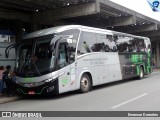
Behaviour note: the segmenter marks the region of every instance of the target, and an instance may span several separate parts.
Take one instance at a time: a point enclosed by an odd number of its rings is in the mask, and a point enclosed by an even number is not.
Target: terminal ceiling
[[[36,18],[38,23],[42,22],[38,20],[43,20],[47,15],[50,16],[50,21],[45,21],[41,24],[47,24],[55,23],[54,21],[62,22],[65,24],[79,24],[96,27],[109,29],[118,31],[131,33],[139,35],[144,35],[148,36],[151,35],[146,33],[153,33],[159,36],[160,22],[151,18],[131,10],[108,0],[0,0],[0,21],[4,21],[5,20],[9,22],[10,24],[10,20],[14,20],[16,19],[21,20],[24,22],[32,22],[34,17]],[[95,4],[95,11],[89,11],[89,9],[86,13],[84,12],[80,12],[79,8],[80,9],[86,8],[93,7],[93,4]],[[71,13],[68,13],[68,17],[64,11],[66,11],[70,9]],[[61,13],[63,15],[57,17],[57,15]],[[91,12],[87,14],[88,11]],[[72,15],[72,11],[73,13],[75,15]],[[73,12],[72,10],[73,7]],[[57,11],[59,12],[54,12]]]

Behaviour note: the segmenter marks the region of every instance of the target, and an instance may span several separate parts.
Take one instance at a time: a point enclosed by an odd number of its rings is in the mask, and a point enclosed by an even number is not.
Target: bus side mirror
[[[8,58],[9,58],[9,53],[12,48],[18,49],[17,48],[18,44],[13,44],[9,46],[5,49],[5,57]]]
[[[51,46],[50,51],[54,53],[55,50],[53,46],[52,48]]]

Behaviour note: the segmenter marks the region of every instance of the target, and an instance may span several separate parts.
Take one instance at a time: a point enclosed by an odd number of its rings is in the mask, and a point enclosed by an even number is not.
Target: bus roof
[[[97,33],[101,33],[105,34],[107,33],[113,35],[113,34],[118,35],[124,35],[130,37],[134,37],[138,38],[149,39],[146,37],[138,36],[130,34],[119,32],[109,30],[97,28],[85,26],[79,25],[66,25],[62,26],[53,27],[45,29],[44,29],[37,31],[31,33],[25,36],[23,39],[25,39],[37,37],[43,36],[47,35],[54,34],[67,30],[72,29],[79,29],[83,31],[93,32]]]
[[[56,33],[54,34],[70,29],[79,29],[82,27],[79,25],[64,25],[66,26],[61,26],[53,27],[49,28],[36,31],[29,34],[24,37],[23,39],[34,38],[34,37],[38,37],[46,35],[52,34]]]

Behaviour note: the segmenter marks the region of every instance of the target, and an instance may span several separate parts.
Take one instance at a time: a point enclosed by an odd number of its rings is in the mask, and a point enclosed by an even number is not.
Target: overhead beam
[[[25,22],[31,22],[31,16],[28,14],[23,13],[19,12],[13,11],[2,9],[0,9],[0,18],[2,19],[6,19],[17,20],[17,19],[21,20]]]
[[[160,36],[160,30],[152,30],[154,31],[141,32],[137,33],[137,32],[134,34],[138,35],[142,35],[150,37],[156,36]]]
[[[134,14],[134,11],[124,7],[109,0],[97,0],[101,3],[99,4],[102,4],[106,6],[106,10],[108,8],[110,12],[114,13],[118,13],[119,11],[119,14],[124,13],[126,13],[132,15]],[[113,10],[113,11],[112,12],[112,10]]]
[[[160,41],[160,34],[159,36],[149,37],[151,41]]]
[[[130,33],[138,35],[143,35],[144,32],[149,31],[153,31],[158,30],[157,24],[145,24],[141,25],[137,24],[133,24],[133,25],[126,26],[114,27],[113,31],[114,30],[123,32]],[[141,33],[143,34],[138,34]]]
[[[107,27],[112,27],[115,26],[113,27],[117,26],[115,27],[120,26],[124,26],[129,25],[136,24],[136,18],[133,16],[121,16],[123,17],[119,17],[109,18],[107,22]]]
[[[101,28],[105,29],[106,27],[106,20],[102,19],[92,20],[91,19],[87,20],[85,21],[87,22],[83,21],[79,23],[86,26],[96,27],[97,28]],[[98,23],[98,24],[97,25],[97,23]]]
[[[142,25],[136,25],[132,27],[131,27],[126,31],[129,33],[141,32],[146,31],[158,30],[157,24],[146,24]]]
[[[91,2],[93,3],[79,4],[81,5],[70,6],[63,8],[61,8],[49,11],[37,13],[33,16],[36,16],[34,17],[35,21],[39,22],[40,23],[46,23],[52,21],[63,19],[72,18],[82,16],[88,15],[95,14],[100,12],[98,3],[96,2]]]

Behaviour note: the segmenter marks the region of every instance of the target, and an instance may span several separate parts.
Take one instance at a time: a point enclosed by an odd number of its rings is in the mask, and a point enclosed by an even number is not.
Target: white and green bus
[[[29,95],[54,94],[58,94],[70,91],[79,90],[84,93],[90,91],[94,85],[95,86],[125,79],[136,77],[142,79],[146,75],[152,73],[151,60],[151,44],[149,38],[137,36],[132,35],[108,30],[89,27],[78,25],[65,25],[67,26],[62,26],[50,28],[38,31],[31,33],[24,37],[21,43],[17,49],[16,68],[16,81],[17,91],[22,94]]]

